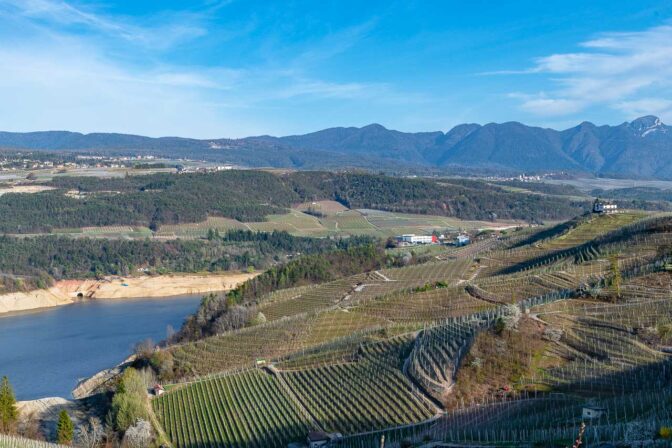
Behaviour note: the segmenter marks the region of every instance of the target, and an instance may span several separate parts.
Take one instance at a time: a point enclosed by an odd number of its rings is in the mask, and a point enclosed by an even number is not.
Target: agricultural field
[[[373,328],[383,327],[389,324],[388,320],[360,313],[354,313],[346,309],[338,309],[328,312],[320,313],[311,325],[305,340],[305,344],[309,346],[317,345],[350,335],[356,332]]]
[[[356,312],[378,317],[397,322],[417,323],[438,321],[453,317],[467,315],[493,308],[493,304],[477,300],[467,293],[463,287],[450,287],[415,293],[408,293],[396,292],[378,297],[357,308]]]
[[[263,231],[284,230],[294,235],[301,236],[305,236],[320,237],[327,236],[328,233],[318,219],[310,215],[294,210],[290,210],[287,214],[281,215],[268,215],[265,222],[247,223],[250,228],[257,231]]]
[[[321,200],[323,201],[306,202],[293,207],[295,209],[304,212],[308,212],[314,214],[326,216],[331,216],[336,215],[349,209],[340,203],[336,201],[326,200]]]
[[[494,222],[482,221],[465,221],[448,217],[429,215],[421,215],[397,213],[391,212],[367,209],[356,210],[373,226],[380,231],[394,232],[394,234],[413,233],[430,233],[433,231],[468,231],[480,229],[504,229],[518,226],[523,223],[508,220]]]
[[[252,230],[261,232],[286,231],[293,235],[298,236],[322,238],[332,236],[365,235],[383,238],[409,233],[420,234],[429,234],[433,232],[470,231],[481,229],[506,229],[520,226],[519,222],[503,220],[494,222],[480,221],[471,221],[439,216],[406,214],[374,210],[351,210],[334,201],[320,201],[313,203],[304,203],[287,210],[284,214],[267,215],[263,221],[243,222],[230,218],[211,216],[201,222],[161,225],[158,230],[152,231],[148,227],[128,226],[110,226],[52,229],[51,234],[67,236],[78,236],[116,238],[200,239],[206,237],[210,229],[223,233],[230,230]]]
[[[231,230],[248,229],[249,227],[238,221],[229,218],[213,217],[209,217],[205,222],[199,223],[194,223],[171,225],[162,225],[156,235],[157,237],[168,238],[206,238],[209,229],[216,230],[221,233]]]
[[[210,337],[200,341],[176,346],[170,349],[174,357],[177,368],[189,377],[199,376],[243,368],[252,367],[257,359],[269,359],[278,358],[306,348],[303,341],[309,329],[310,321],[308,317],[303,314],[291,319],[282,319],[263,325]]]
[[[542,248],[550,250],[564,249],[577,246],[595,238],[615,230],[633,223],[647,216],[642,213],[628,212],[630,213],[620,213],[609,215],[603,215],[592,217],[566,233],[546,243],[541,245]]]
[[[253,447],[284,447],[290,442],[303,439],[311,425],[310,420],[293,401],[276,376],[255,369],[249,371],[197,381],[177,388],[152,401],[152,406],[174,448],[204,446]]]
[[[64,448],[66,445],[61,445],[45,442],[39,441],[18,437],[0,434],[0,448]]]
[[[672,344],[672,248],[669,218],[625,213],[612,216],[588,217],[552,236],[519,244],[544,229],[489,244],[474,245],[462,254],[427,252],[424,264],[366,272],[324,283],[277,290],[259,297],[254,306],[266,317],[265,323],[169,348],[184,379],[196,382],[176,386],[152,404],[170,439],[177,447],[237,443],[241,446],[274,446],[315,428],[345,435],[334,446],[350,447],[373,446],[384,434],[392,447],[404,440],[491,444],[537,443],[549,440],[572,441],[581,422],[582,409],[589,405],[605,407],[606,417],[592,423],[585,436],[588,443],[624,438],[634,420],[646,418],[653,434],[672,422],[672,399],[656,406],[655,393],[672,398],[672,361],[666,351]],[[270,410],[288,401],[295,408],[286,416],[297,420],[284,429],[281,422],[269,421],[270,439],[255,438],[254,410],[244,412],[248,396],[271,400]],[[212,392],[218,383],[227,381],[229,397]],[[223,439],[248,429],[247,439]],[[348,212],[334,208],[323,214],[333,217]],[[260,359],[264,369],[239,371],[252,369]]]
[[[422,421],[430,418],[434,413],[429,404],[415,394],[414,387],[407,378],[403,376],[399,370],[384,364],[364,360],[355,363],[337,364],[310,369],[282,372],[282,376],[296,393],[300,401],[327,431],[351,434]]]

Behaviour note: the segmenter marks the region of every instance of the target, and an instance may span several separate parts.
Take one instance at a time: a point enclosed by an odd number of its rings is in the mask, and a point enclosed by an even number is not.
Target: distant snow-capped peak
[[[648,135],[659,131],[662,132],[667,132],[667,128],[661,120],[661,119],[655,116],[645,116],[632,121],[629,125],[632,130],[641,137],[644,137]]]

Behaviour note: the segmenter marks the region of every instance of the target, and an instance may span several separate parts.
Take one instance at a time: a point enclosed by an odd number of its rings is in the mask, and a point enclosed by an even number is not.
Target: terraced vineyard
[[[344,434],[335,446],[359,448],[378,445],[382,434],[393,447],[407,439],[418,443],[429,440],[479,444],[559,441],[572,444],[584,406],[596,403],[609,409],[607,418],[592,423],[585,437],[592,442],[624,437],[634,416],[644,416],[658,428],[672,424],[672,401],[655,407],[654,393],[672,397],[672,364],[663,349],[672,343],[672,276],[668,271],[672,255],[665,247],[672,246],[672,228],[661,218],[642,219],[642,215],[626,214],[585,218],[551,237],[508,249],[534,234],[530,231],[520,238],[489,239],[462,254],[447,251],[422,264],[362,273],[330,282],[275,291],[259,298],[257,308],[268,318],[266,323],[172,348],[178,368],[192,377],[251,367],[261,358],[270,372],[253,370],[177,387],[153,403],[174,446],[274,446],[304,437],[309,428]],[[517,320],[528,325],[520,337],[534,338],[533,351],[515,359],[505,340],[516,340]],[[484,364],[512,368],[506,376],[486,385]],[[271,420],[279,403],[291,407],[287,422]],[[502,359],[472,358],[484,352],[476,342],[487,336],[491,355]],[[248,404],[256,400],[273,410],[265,417]],[[448,400],[452,392],[462,397],[470,387],[475,391],[471,399]],[[268,437],[257,434],[262,424],[272,428]],[[468,386],[460,386],[465,374],[474,371]],[[437,404],[451,411],[437,417]],[[230,396],[217,395],[217,388],[230,391]],[[615,269],[619,274],[618,286],[614,286]],[[343,211],[332,211],[331,217],[343,215]]]
[[[296,393],[300,401],[328,432],[356,433],[416,422],[430,418],[434,413],[427,402],[420,398],[407,378],[402,375],[400,371],[386,364],[366,360],[354,363],[338,364],[312,369],[282,372],[283,377]]]
[[[474,298],[465,291],[464,287],[453,287],[436,289],[428,291],[415,293],[405,292],[395,292],[378,297],[357,308],[356,312],[379,317],[397,322],[427,322],[438,321],[453,317],[471,314],[493,308],[494,305]]]
[[[278,360],[275,364],[280,370],[295,370],[303,368],[313,368],[332,364],[352,362],[361,359],[363,355],[368,358],[375,357],[384,354],[385,359],[395,365],[400,364],[410,351],[405,344],[412,344],[421,326],[410,324],[395,324],[382,328],[373,328],[360,331],[315,347],[292,354]],[[398,360],[392,363],[392,358]]]
[[[429,263],[401,268],[384,269],[379,272],[389,280],[422,284],[441,280],[446,281],[455,280],[459,279],[470,265],[470,260],[454,260],[449,261],[442,261]]]
[[[28,439],[0,434],[0,448],[64,448],[66,445],[60,445]]]
[[[264,304],[260,309],[268,319],[273,320],[281,318],[314,311],[324,308],[334,306],[347,297],[366,277],[365,275],[357,275],[325,283],[315,287],[298,289],[294,288],[287,293],[293,299],[274,301],[268,304]]]
[[[564,249],[582,244],[590,240],[633,223],[645,217],[643,213],[618,213],[618,214],[594,216],[585,221],[575,228],[541,245],[543,247],[550,250]]]
[[[303,339],[309,328],[309,319],[303,315],[292,319],[285,319],[259,326],[207,338],[201,341],[175,346],[170,349],[178,369],[190,376],[199,375],[205,375],[228,370],[250,367],[254,365],[255,360],[260,358],[267,359],[284,356],[289,353],[307,348],[303,343]]]
[[[295,288],[274,292],[272,296],[263,297],[260,309],[269,320],[274,320],[303,313],[307,313],[334,306],[350,306],[363,303],[391,292],[420,286],[438,281],[455,282],[463,275],[470,264],[469,260],[451,260],[401,268],[387,269],[367,274],[360,274],[308,288]]]
[[[249,447],[285,447],[288,442],[303,439],[310,426],[310,421],[293,401],[275,376],[256,370],[199,381],[177,388],[152,401],[152,405],[168,437],[176,448],[208,446]]]
[[[377,328],[386,326],[390,323],[384,319],[357,313],[350,312],[349,310],[337,309],[337,310],[321,313],[317,317],[312,323],[304,341],[307,346],[313,346],[346,336],[350,335],[356,332],[372,328]]]
[[[449,319],[445,322],[422,332],[416,341],[408,360],[408,371],[413,378],[424,387],[425,391],[440,400],[443,393],[453,385],[455,376],[463,357],[468,351],[473,339],[478,331],[490,324],[493,318],[489,313],[484,313],[481,318],[459,318]]]

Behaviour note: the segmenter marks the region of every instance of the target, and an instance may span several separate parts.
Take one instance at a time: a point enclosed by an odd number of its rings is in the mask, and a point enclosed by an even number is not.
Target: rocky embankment
[[[110,277],[100,280],[65,280],[56,282],[53,286],[47,289],[42,289],[25,292],[18,292],[0,295],[0,314],[24,311],[66,305],[79,300],[102,299],[148,298],[168,297],[180,295],[201,294],[212,292],[229,290],[259,274],[253,273],[228,273],[218,274],[142,276],[136,277]]]

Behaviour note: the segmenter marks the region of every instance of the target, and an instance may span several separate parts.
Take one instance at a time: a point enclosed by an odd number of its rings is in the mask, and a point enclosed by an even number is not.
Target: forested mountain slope
[[[565,170],[632,177],[672,178],[672,129],[655,116],[647,116],[615,126],[599,126],[586,122],[562,131],[525,125],[518,122],[458,125],[445,133],[441,131],[410,133],[390,130],[378,124],[361,127],[336,127],[307,134],[281,137],[262,136],[233,139],[200,140],[174,137],[152,138],[132,135],[95,133],[87,134],[59,131],[23,133],[0,132],[0,147],[48,150],[68,150],[98,152],[152,153],[172,157],[185,157],[229,162],[252,167],[267,166],[309,169],[353,166],[374,169],[407,169],[459,167],[521,171]]]
[[[112,179],[61,177],[47,183],[56,190],[33,194],[7,194],[0,197],[0,233],[36,233],[58,228],[117,225],[143,225],[157,230],[161,225],[204,221],[208,216],[218,216],[247,221],[263,221],[267,215],[282,213],[294,203],[327,199],[338,201],[350,208],[371,208],[408,213],[432,214],[467,219],[491,220],[497,218],[536,221],[568,218],[586,210],[587,201],[576,201],[566,197],[513,192],[480,181],[411,179],[356,173],[300,172],[277,174],[261,171],[233,171],[204,174],[160,174]]]

